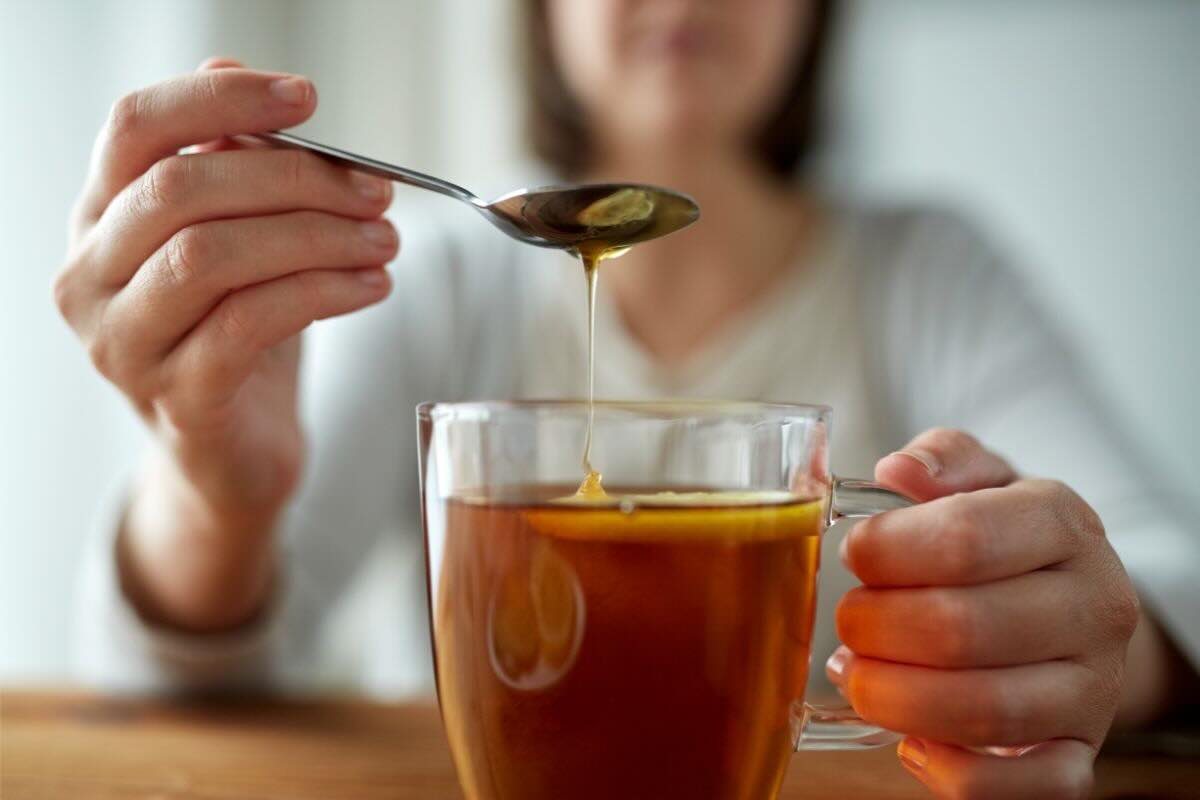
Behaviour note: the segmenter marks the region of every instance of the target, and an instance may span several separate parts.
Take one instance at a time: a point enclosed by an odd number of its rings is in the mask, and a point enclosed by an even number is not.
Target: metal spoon
[[[235,138],[262,141],[273,145],[310,151],[342,166],[446,195],[468,204],[500,230],[517,240],[537,246],[577,251],[580,246],[612,248],[623,247],[669,234],[699,219],[699,207],[690,196],[664,188],[639,184],[594,184],[555,186],[516,190],[488,203],[460,186],[435,177],[282,132],[271,132]]]

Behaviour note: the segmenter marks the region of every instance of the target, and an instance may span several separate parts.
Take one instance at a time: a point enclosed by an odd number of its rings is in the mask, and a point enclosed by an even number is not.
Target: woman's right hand
[[[161,445],[131,498],[119,549],[126,590],[146,614],[172,625],[198,629],[226,627],[246,619],[260,604],[270,577],[270,530],[299,479],[305,458],[296,400],[299,332],[312,321],[357,310],[385,298],[391,283],[383,267],[398,251],[397,233],[381,216],[391,200],[390,183],[331,165],[305,152],[267,148],[240,148],[225,137],[291,127],[311,116],[317,102],[311,82],[294,76],[246,70],[230,61],[209,61],[197,72],[141,89],[117,101],[95,147],[90,174],[71,217],[69,254],[53,288],[57,305],[88,350],[97,370],[128,397]]]

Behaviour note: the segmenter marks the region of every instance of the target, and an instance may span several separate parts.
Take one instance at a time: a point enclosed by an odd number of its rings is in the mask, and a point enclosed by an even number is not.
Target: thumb
[[[973,436],[958,430],[935,428],[918,435],[902,449],[883,458],[876,464],[875,475],[877,482],[918,502],[922,502],[957,493],[1004,486],[1016,480],[1018,476],[1002,458],[984,448]]]

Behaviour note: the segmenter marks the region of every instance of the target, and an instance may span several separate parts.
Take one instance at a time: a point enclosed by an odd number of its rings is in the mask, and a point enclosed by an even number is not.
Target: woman
[[[953,218],[918,210],[864,209],[798,188],[792,177],[813,144],[816,90],[833,5],[829,2],[549,2],[531,4],[533,144],[561,179],[650,181],[693,193],[705,211],[702,225],[637,249],[603,268],[597,385],[606,397],[693,396],[823,401],[838,407],[840,471],[874,470],[878,480],[925,503],[860,524],[842,540],[843,571],[828,558],[824,587],[842,596],[827,673],[866,718],[908,735],[898,751],[905,765],[941,797],[1084,796],[1094,757],[1111,724],[1146,724],[1170,707],[1200,653],[1192,575],[1200,564],[1194,527],[1162,510],[1086,391],[1060,341],[986,243]],[[56,300],[102,373],[129,397],[156,441],[125,502],[96,538],[83,595],[83,649],[92,677],[116,684],[210,686],[248,678],[310,683],[321,620],[380,538],[397,528],[390,599],[371,661],[391,688],[428,686],[428,673],[404,668],[427,663],[411,409],[417,400],[578,394],[584,382],[582,277],[561,256],[513,244],[473,219],[461,227],[400,212],[407,245],[391,276],[382,268],[398,253],[388,185],[294,152],[237,149],[225,136],[294,126],[312,114],[317,98],[309,81],[215,59],[188,75],[137,91],[115,104],[72,221],[70,255],[55,287]],[[299,386],[300,332],[315,320],[354,312],[316,347],[311,385]],[[1059,480],[1021,480],[999,451],[1022,470]]]

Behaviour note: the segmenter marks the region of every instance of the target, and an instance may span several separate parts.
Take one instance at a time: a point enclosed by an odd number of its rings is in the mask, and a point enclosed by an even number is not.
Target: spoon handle
[[[232,138],[244,141],[256,141],[280,147],[309,151],[337,164],[380,177],[440,193],[477,206],[483,206],[482,201],[463,187],[436,177],[313,141],[288,133],[276,131],[257,134],[238,135]]]

